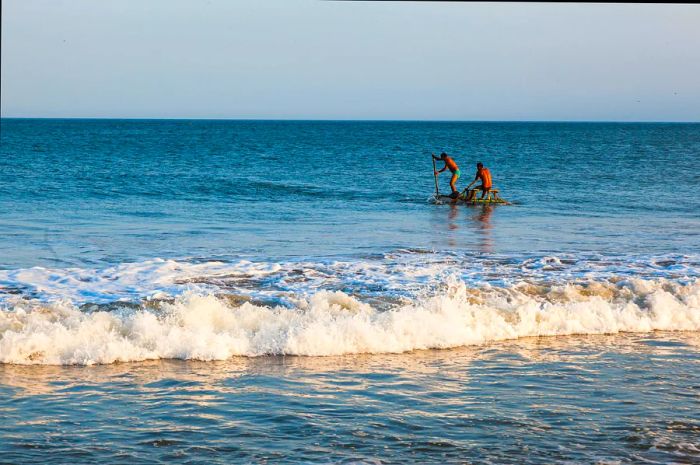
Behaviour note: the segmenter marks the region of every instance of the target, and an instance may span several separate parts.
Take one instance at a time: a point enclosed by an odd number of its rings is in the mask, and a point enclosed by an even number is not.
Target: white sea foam
[[[46,301],[69,301],[77,303],[107,303],[115,301],[130,301],[145,298],[161,298],[179,294],[186,291],[210,291],[216,288],[215,281],[223,277],[231,280],[256,277],[278,272],[281,267],[276,263],[241,261],[230,263],[215,261],[199,263],[159,259],[135,263],[127,263],[103,269],[86,269],[80,268],[52,269],[40,267],[14,270],[0,270],[0,298],[3,287],[19,289],[36,298]],[[210,282],[202,281],[202,277],[208,278]]]
[[[509,287],[523,281],[574,282],[580,279],[608,279],[615,276],[674,279],[687,282],[700,277],[700,256],[670,256],[646,258],[626,257],[614,261],[606,257],[568,257],[564,256],[526,257],[488,257],[419,251],[397,251],[376,259],[311,261],[257,262],[242,260],[228,262],[218,261],[199,262],[156,259],[98,269],[77,268],[55,269],[37,267],[28,269],[0,270],[0,307],[17,294],[46,302],[69,301],[76,304],[94,303],[101,304],[119,301],[136,301],[177,296],[185,292],[204,293],[222,291],[261,300],[275,300],[289,305],[288,296],[309,295],[322,290],[346,290],[366,296],[400,296],[412,298],[442,286],[448,279],[458,279],[472,286],[487,285]]]
[[[318,356],[357,353],[394,353],[420,349],[456,347],[522,337],[627,332],[646,332],[656,330],[700,331],[700,280],[682,284],[668,280],[613,280],[546,286],[523,283],[508,287],[474,288],[461,281],[448,282],[432,296],[421,297],[380,310],[343,292],[320,291],[308,296],[298,295],[294,307],[257,305],[200,292],[188,291],[171,302],[147,303],[137,307],[125,306],[116,310],[87,312],[68,302],[45,303],[18,300],[13,306],[0,312],[0,362],[24,364],[90,364],[165,358],[208,360],[218,360],[236,356],[254,356],[277,354]]]

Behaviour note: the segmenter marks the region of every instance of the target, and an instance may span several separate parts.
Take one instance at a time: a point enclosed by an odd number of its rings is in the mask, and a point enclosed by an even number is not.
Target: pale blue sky
[[[700,121],[700,5],[654,5],[443,3],[193,0],[2,0],[2,116],[39,117],[234,118],[514,120]]]

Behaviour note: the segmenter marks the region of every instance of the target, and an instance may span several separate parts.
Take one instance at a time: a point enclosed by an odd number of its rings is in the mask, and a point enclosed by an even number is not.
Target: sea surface
[[[1,119],[0,124],[0,463],[269,463],[700,464],[700,124],[380,122]],[[489,167],[500,193],[512,205],[470,206],[436,202],[431,152],[453,155],[463,174],[457,186],[464,187],[473,179],[476,161]],[[439,191],[449,193],[448,172],[439,175]]]

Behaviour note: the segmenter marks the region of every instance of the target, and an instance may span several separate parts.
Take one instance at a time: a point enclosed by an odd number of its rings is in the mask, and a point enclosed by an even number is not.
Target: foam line
[[[523,337],[626,332],[646,332],[655,330],[700,331],[700,280],[683,284],[664,279],[592,280],[584,284],[538,286],[523,282],[507,287],[474,288],[461,281],[446,282],[440,292],[391,306],[388,310],[379,309],[343,292],[320,291],[308,296],[298,296],[294,307],[256,305],[250,302],[236,303],[232,299],[207,293],[188,291],[171,302],[147,303],[137,306],[125,306],[116,310],[87,312],[68,302],[43,303],[38,301],[20,301],[0,312],[0,362],[22,364],[76,364],[85,365],[167,358],[206,360],[219,360],[237,356],[261,356],[271,354],[318,356],[363,353],[397,353],[419,349],[448,348]]]

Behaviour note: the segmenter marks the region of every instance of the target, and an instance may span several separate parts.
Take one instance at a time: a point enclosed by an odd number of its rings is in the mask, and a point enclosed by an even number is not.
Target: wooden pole
[[[439,193],[438,178],[437,174],[435,174],[437,170],[436,169],[436,165],[434,157],[433,157],[431,153],[432,164],[433,162],[433,167],[434,179],[435,183],[436,195],[435,193],[436,198],[439,198]]]

